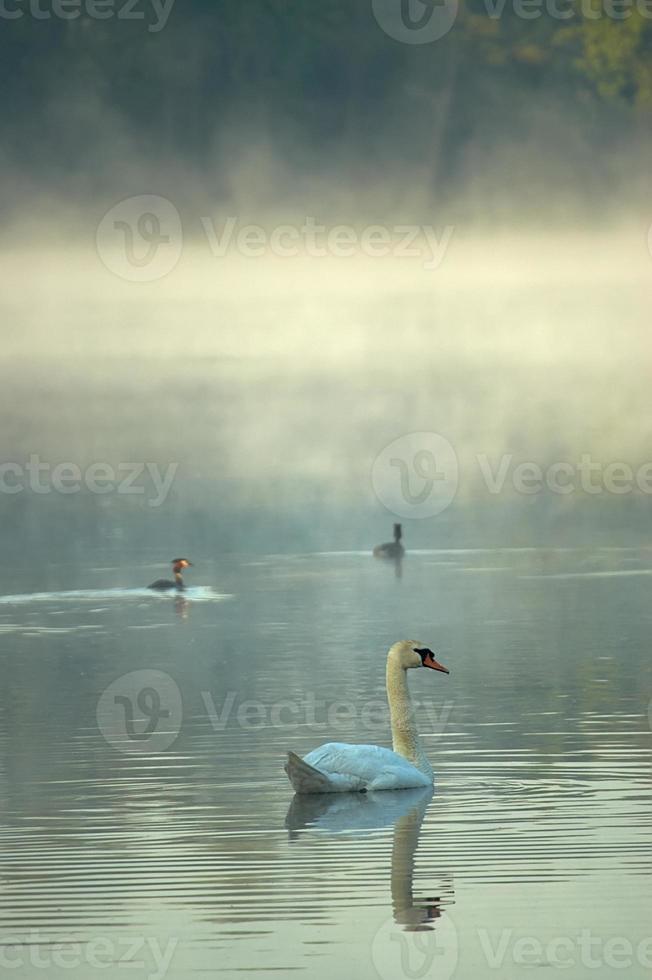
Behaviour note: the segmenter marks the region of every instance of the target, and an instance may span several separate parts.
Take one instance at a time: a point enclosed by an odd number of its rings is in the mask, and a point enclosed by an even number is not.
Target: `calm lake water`
[[[161,565],[88,552],[62,564],[51,554],[46,573],[2,578],[0,670],[0,955],[5,976],[58,978],[302,976],[329,979],[523,977],[544,966],[548,976],[643,978],[650,975],[652,952],[650,658],[652,551],[598,547],[594,549],[429,550],[408,554],[400,577],[365,551],[231,557],[214,564],[193,553],[186,598],[151,595],[139,587],[161,574]],[[383,708],[385,652],[391,643],[407,636],[428,643],[450,669],[450,677],[419,670],[409,676],[420,728],[437,777],[433,795],[410,792],[295,799],[282,768],[287,748],[303,753],[326,740],[391,743]]]
[[[650,502],[649,461],[649,256],[639,226],[629,235],[503,237],[460,241],[436,275],[414,263],[219,262],[189,247],[175,273],[151,284],[120,281],[89,251],[7,256],[0,299],[8,368],[0,385],[1,462],[13,465],[0,488],[0,973],[23,980],[186,980],[190,977],[305,976],[313,980],[471,980],[545,975],[636,980],[652,973],[651,592]],[[391,744],[384,689],[386,651],[406,637],[433,647],[451,675],[414,670],[409,677],[421,733],[436,775],[435,790],[296,800],[282,767],[288,748],[302,754],[329,740]],[[193,560],[183,600],[145,590],[176,554]],[[118,476],[108,488],[54,486],[56,467],[88,474],[99,463]],[[408,553],[401,571],[370,556],[401,519]],[[425,488],[449,493],[448,506],[417,513]],[[519,486],[520,464],[542,473],[540,490]],[[396,511],[383,494],[400,469],[401,500]],[[561,463],[571,491],[544,483]],[[139,495],[120,481],[137,464]],[[449,443],[447,460],[427,440],[434,435]],[[39,483],[26,475],[33,461],[46,466]],[[583,463],[599,470],[584,487]]]

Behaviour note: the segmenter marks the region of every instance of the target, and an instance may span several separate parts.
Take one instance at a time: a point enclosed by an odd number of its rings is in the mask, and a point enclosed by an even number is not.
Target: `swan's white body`
[[[371,791],[404,789],[431,786],[433,782],[432,771],[428,774],[417,767],[400,754],[384,747],[373,745],[356,745],[332,742],[324,744],[304,757],[304,762],[328,777],[331,792]]]
[[[442,665],[438,664],[431,652],[415,641],[401,641],[393,646],[388,653],[386,681],[393,740],[393,750],[374,745],[356,745],[333,742],[324,744],[301,759],[292,752],[288,753],[287,773],[296,793],[347,792],[407,789],[431,786],[433,782],[432,768],[421,746],[414,720],[414,713],[407,683],[407,669],[425,666],[448,673]]]

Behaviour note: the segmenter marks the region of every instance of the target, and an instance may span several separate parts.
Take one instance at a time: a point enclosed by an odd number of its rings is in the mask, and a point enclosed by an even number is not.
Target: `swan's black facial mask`
[[[414,652],[420,656],[422,661],[422,666],[449,674],[449,670],[435,659],[434,655],[430,649],[426,648],[414,648]]]

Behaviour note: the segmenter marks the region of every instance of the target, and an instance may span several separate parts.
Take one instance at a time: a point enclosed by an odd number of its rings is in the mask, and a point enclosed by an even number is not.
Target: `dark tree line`
[[[463,0],[453,29],[436,43],[412,47],[391,39],[377,26],[368,0],[177,0],[165,28],[157,33],[148,32],[145,21],[93,20],[84,15],[73,21],[0,20],[0,75],[3,91],[0,125],[3,165],[55,182],[83,172],[92,191],[91,173],[100,173],[107,160],[138,149],[145,159],[178,158],[201,168],[226,148],[234,129],[252,132],[296,155],[296,163],[317,170],[326,157],[332,161],[344,149],[373,168],[390,160],[431,169],[442,182],[458,179],[464,148],[478,139],[480,147],[527,134],[534,106],[567,115],[597,147],[607,120],[616,136],[647,127],[652,99],[652,22],[634,6],[624,20],[585,16],[587,2],[600,12],[602,0],[575,0],[572,19],[558,20],[544,12],[536,20],[519,18],[508,0],[500,17],[489,16],[486,0]]]

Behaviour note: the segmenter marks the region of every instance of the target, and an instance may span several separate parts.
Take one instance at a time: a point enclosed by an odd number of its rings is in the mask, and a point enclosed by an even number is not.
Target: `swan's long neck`
[[[407,672],[396,659],[390,656],[387,662],[386,680],[387,694],[390,711],[391,725],[394,751],[403,756],[427,776],[432,779],[432,768],[421,746],[415,722],[414,710],[407,682]]]

